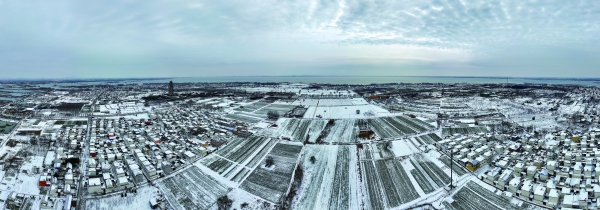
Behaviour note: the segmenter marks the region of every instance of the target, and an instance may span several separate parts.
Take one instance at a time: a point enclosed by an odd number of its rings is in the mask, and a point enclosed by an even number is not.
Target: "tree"
[[[270,166],[274,165],[274,159],[272,157],[268,157],[266,158],[266,162],[265,166],[268,167],[272,167]]]
[[[229,199],[227,195],[221,196],[223,197],[218,198],[217,202],[218,206],[218,210],[228,210],[232,205],[233,201],[230,199]]]
[[[310,159],[310,161],[313,165],[316,161],[316,160],[315,156],[311,156]]]
[[[267,114],[268,119],[277,120],[280,116],[278,112],[276,111],[268,111]]]

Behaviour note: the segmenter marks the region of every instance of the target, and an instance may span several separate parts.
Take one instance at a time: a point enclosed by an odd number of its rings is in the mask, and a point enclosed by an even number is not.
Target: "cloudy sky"
[[[90,78],[211,76],[284,75],[355,75],[394,76],[516,76],[549,77],[600,77],[600,3],[596,0],[398,0],[285,0],[127,1],[46,1],[0,0],[0,78]]]

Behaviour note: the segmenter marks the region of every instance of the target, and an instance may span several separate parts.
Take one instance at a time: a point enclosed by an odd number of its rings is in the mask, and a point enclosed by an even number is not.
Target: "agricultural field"
[[[460,176],[461,176],[468,173],[468,172],[464,167],[459,165],[459,164],[454,163],[452,166],[453,172],[454,172]],[[442,156],[438,159],[445,165],[449,168],[451,168],[450,162],[450,158],[446,156]]]
[[[292,144],[277,143],[267,156],[267,158],[272,158],[274,163],[271,167],[266,167],[265,161],[262,161],[260,165],[245,179],[241,186],[242,189],[250,193],[260,197],[272,203],[277,203],[286,193],[291,183],[294,170],[303,147],[299,144],[292,145]]]
[[[445,201],[443,203],[446,209],[453,210],[491,210],[514,209],[536,209],[534,205],[524,203],[520,206],[515,206],[511,204],[509,198],[499,195],[487,189],[472,181],[470,181],[457,192],[452,196],[453,202],[449,203]]]
[[[270,104],[271,103],[261,102],[255,102],[257,103],[248,104],[243,106],[243,108],[238,107],[232,110],[236,111],[251,112],[253,112],[257,110]]]
[[[141,210],[152,210],[151,206],[148,204],[150,199],[162,196],[161,195],[160,191],[157,187],[151,186],[144,186],[137,189],[135,193],[127,193],[127,197],[122,197],[121,194],[117,194],[110,196],[91,199],[87,199],[85,209],[108,210],[128,210],[132,209]]]
[[[335,119],[349,119],[366,118],[370,118],[380,116],[387,116],[391,113],[387,110],[375,105],[364,105],[338,106],[310,106],[303,118],[312,118]],[[359,113],[356,112],[359,110]]]
[[[363,160],[375,160],[395,157],[395,155],[391,149],[387,148],[387,145],[384,143],[373,143],[371,144],[363,144],[363,149],[358,150],[360,159]]]
[[[275,137],[281,137],[288,138],[293,141],[300,142],[306,141],[307,135],[310,135],[309,142],[315,142],[322,130],[325,128],[326,122],[325,120],[316,120],[302,119],[284,118],[286,119],[281,119],[277,129],[272,135]]]
[[[352,143],[357,141],[358,133],[358,131],[357,120],[351,119],[347,119],[349,120],[336,120],[334,126],[332,126],[328,134],[324,139],[323,141],[326,142],[345,142]]]
[[[254,112],[255,114],[264,115],[266,116],[269,111],[274,111],[278,112],[280,116],[282,116],[289,111],[296,107],[296,106],[291,105],[277,104],[271,104],[258,110]]]
[[[365,161],[361,162],[361,170],[363,173],[363,185],[366,189],[367,194],[366,205],[365,203],[367,209],[387,209],[396,207],[414,200],[420,197],[409,176],[404,169],[400,161],[395,159],[385,159],[387,160]]]
[[[240,121],[248,123],[256,123],[261,121],[263,119],[253,116],[241,114],[237,113],[239,114],[229,114],[225,115],[225,117],[231,119]]]
[[[484,126],[476,126],[472,127],[461,127],[443,128],[442,131],[442,136],[451,136],[455,134],[461,134],[465,135],[468,134],[487,133],[489,132],[487,128]]]
[[[16,125],[16,123],[10,122],[0,121],[0,134],[7,134],[11,132],[12,130]]]
[[[411,118],[401,115],[393,117],[393,119],[411,128],[419,133],[424,132],[428,130],[434,129],[436,127],[428,123],[423,121],[416,118]]]
[[[385,117],[370,119],[366,119],[375,133],[380,137],[384,139],[389,138],[394,138],[412,134],[421,133],[434,128],[433,126],[429,124],[417,119],[409,118],[402,116],[397,116],[393,117]]]
[[[236,139],[214,153],[203,159],[199,162],[228,179],[239,183],[260,161],[266,154],[276,143],[276,141],[269,138],[254,136]]]
[[[358,105],[354,103],[353,104],[353,100],[358,102],[357,103],[361,102],[357,99],[357,100],[353,99],[341,98],[339,99],[299,99],[295,101],[292,103],[293,105],[312,106],[347,106]],[[360,99],[364,100],[365,99],[359,98]]]
[[[421,154],[416,154],[410,158],[410,160],[412,164],[416,169],[422,173],[423,172],[439,187],[444,186],[444,185],[449,183],[451,177],[447,174],[440,168],[434,163],[428,160]]]
[[[228,193],[231,189],[210,176],[203,173],[196,167],[191,167],[174,176],[158,182],[158,186],[162,189],[167,200],[174,209],[208,209],[215,204],[218,198]]]
[[[432,144],[441,140],[442,140],[441,138],[434,133],[429,134],[423,135],[416,137],[417,141],[418,141],[422,144]]]
[[[304,170],[304,174],[302,182],[302,187],[299,191],[296,202],[292,205],[294,209],[360,209],[359,180],[357,169],[357,162],[356,149],[355,145],[349,146],[319,145],[307,145],[301,162]],[[313,163],[309,160],[314,156],[316,161]]]

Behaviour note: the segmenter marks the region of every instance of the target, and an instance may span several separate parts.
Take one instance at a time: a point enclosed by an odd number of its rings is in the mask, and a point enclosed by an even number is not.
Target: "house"
[[[516,193],[519,188],[520,190],[521,182],[521,178],[522,177],[518,176],[514,178],[509,182],[509,185],[508,190],[513,193]]]
[[[531,194],[532,189],[533,191],[533,183],[532,185],[531,180],[528,179],[524,181],[522,186],[521,187],[521,192],[520,197],[524,198],[525,199],[529,199],[529,198]]]
[[[541,202],[545,199],[544,198],[546,191],[546,187],[545,187],[542,185],[538,185],[535,190],[534,193],[534,200]]]
[[[507,189],[505,188],[510,178],[511,179],[513,177],[512,172],[512,170],[504,170],[500,176],[498,178],[496,185],[496,187],[502,189]]]
[[[548,195],[549,197],[548,202],[547,204],[551,206],[556,206],[558,204],[559,194],[557,189],[551,189]]]
[[[99,193],[103,191],[103,188],[102,183],[100,178],[91,178],[89,179],[88,188],[88,192],[91,193]]]

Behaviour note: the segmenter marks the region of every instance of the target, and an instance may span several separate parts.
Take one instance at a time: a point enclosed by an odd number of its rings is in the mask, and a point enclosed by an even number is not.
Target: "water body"
[[[542,84],[573,84],[589,86],[595,86],[600,87],[600,78],[526,78],[486,77],[369,77],[347,76],[290,76],[286,77],[198,77],[176,78],[161,80],[155,80],[150,82],[167,83],[171,80],[176,83],[211,82],[281,82],[304,83],[319,83],[342,84],[362,84],[403,83],[441,83],[448,84],[461,83],[484,84],[502,84],[506,83],[519,84],[529,83]]]
[[[110,84],[114,85],[121,84],[162,83],[167,83],[172,80],[175,83],[200,83],[223,82],[280,82],[303,83],[318,83],[341,84],[358,84],[362,85],[371,84],[396,83],[440,83],[449,84],[460,83],[483,84],[502,84],[506,83],[517,84],[531,83],[538,84],[570,84],[600,87],[600,78],[548,78],[496,77],[435,77],[413,76],[245,76],[235,77],[182,77],[154,79],[114,79],[109,82],[103,81],[92,81],[88,80],[80,82],[54,82],[37,85],[43,87],[78,86],[85,85],[97,85]]]

